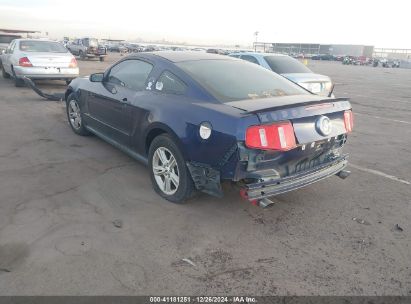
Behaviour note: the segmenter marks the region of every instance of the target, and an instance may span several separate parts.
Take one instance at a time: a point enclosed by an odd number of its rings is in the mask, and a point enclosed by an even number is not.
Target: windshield
[[[265,56],[264,58],[270,67],[273,71],[279,74],[296,73],[312,73],[312,71],[307,68],[307,67],[297,60],[291,57],[287,56]]]
[[[61,44],[56,42],[48,41],[20,41],[20,50],[26,52],[44,52],[61,53],[65,53],[69,51]]]
[[[254,64],[241,60],[198,60],[196,61],[188,61],[175,64],[182,69],[220,101],[225,102],[246,99],[262,98],[276,96],[309,94],[303,89],[282,77],[266,69]]]
[[[0,43],[8,44],[13,40],[17,38],[20,38],[15,36],[9,35],[0,35]]]

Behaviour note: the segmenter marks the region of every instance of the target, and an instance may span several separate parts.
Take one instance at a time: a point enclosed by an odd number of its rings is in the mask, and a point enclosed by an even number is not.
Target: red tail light
[[[352,110],[349,110],[344,112],[344,120],[345,128],[347,132],[348,133],[352,132],[354,124],[353,118],[353,114]]]
[[[246,138],[245,143],[247,147],[252,148],[266,150],[275,150],[286,151],[292,149],[296,147],[296,143],[293,126],[289,120],[284,122],[280,122],[275,124],[267,125],[252,126],[247,129],[246,134]]]
[[[78,66],[77,61],[74,57],[71,59],[70,65],[69,63],[69,68],[76,68]]]
[[[23,57],[19,59],[19,66],[26,67],[31,67],[33,66],[29,59],[27,57]]]

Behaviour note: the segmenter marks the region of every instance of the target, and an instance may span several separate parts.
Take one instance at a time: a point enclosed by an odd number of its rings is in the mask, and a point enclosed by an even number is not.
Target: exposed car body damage
[[[340,172],[345,168],[348,157],[341,152],[348,134],[352,129],[352,115],[350,102],[347,98],[336,99],[312,94],[271,71],[239,59],[195,52],[156,52],[127,56],[103,72],[72,80],[65,95],[69,120],[74,131],[84,133],[91,132],[137,159],[152,167],[150,172],[155,190],[166,199],[177,202],[185,199],[171,197],[166,193],[176,193],[179,182],[176,177],[184,178],[186,169],[192,184],[184,184],[183,189],[193,188],[220,198],[223,194],[221,181],[238,182],[249,200],[257,200],[302,187]],[[174,168],[171,174],[176,182],[167,187],[171,164]],[[176,158],[180,162],[178,172],[175,168]],[[164,193],[155,189],[164,186]],[[137,73],[131,79],[128,73]],[[80,121],[80,116],[82,125],[72,125]],[[239,78],[239,71],[245,74]],[[138,68],[130,69],[135,64]],[[167,92],[167,85],[172,86]]]
[[[227,164],[229,160],[233,157],[237,158],[238,154],[238,147],[235,143],[223,156],[221,160],[218,162],[216,167],[213,167],[205,163],[199,163],[194,161],[186,163],[189,169],[197,190],[219,197],[223,196],[221,185],[221,179],[220,170]]]
[[[205,193],[218,197],[222,197],[223,193],[221,183],[220,171],[211,167],[212,166],[202,163],[192,162],[188,162],[187,165],[195,185],[196,189]]]

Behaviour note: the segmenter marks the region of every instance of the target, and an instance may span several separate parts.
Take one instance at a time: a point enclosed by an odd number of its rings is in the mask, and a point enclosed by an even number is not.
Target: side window
[[[187,87],[177,76],[172,73],[168,71],[164,71],[160,76],[155,85],[155,89],[164,93],[179,94],[184,94],[184,91],[185,93]]]
[[[257,59],[253,56],[247,55],[243,55],[242,54],[241,59],[248,61],[252,63],[259,64]]]
[[[12,41],[8,46],[5,53],[10,53],[11,52],[11,48],[14,43],[14,41]]]
[[[10,48],[9,53],[13,53],[16,45],[18,43],[15,41],[14,40],[10,46]]]
[[[145,84],[150,73],[153,68],[151,64],[141,60],[130,59],[121,62],[113,67],[110,71],[108,79],[108,82],[134,90],[140,91],[145,89]]]

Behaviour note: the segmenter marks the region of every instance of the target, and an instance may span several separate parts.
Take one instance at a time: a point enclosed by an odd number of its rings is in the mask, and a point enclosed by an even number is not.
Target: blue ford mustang
[[[327,98],[315,95],[274,73],[257,65],[242,60],[224,56],[195,52],[152,52],[129,56],[112,65],[103,73],[96,73],[84,78],[78,78],[71,82],[65,94],[67,114],[72,130],[79,135],[94,134],[148,165],[154,189],[159,195],[172,202],[183,202],[197,190],[222,197],[221,181],[228,180],[238,182],[243,196],[254,202],[278,194],[302,187],[333,175],[346,176],[347,157],[341,150],[346,141],[347,135],[353,129],[353,117],[350,102],[346,99]]]

